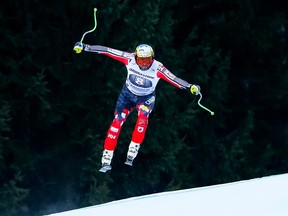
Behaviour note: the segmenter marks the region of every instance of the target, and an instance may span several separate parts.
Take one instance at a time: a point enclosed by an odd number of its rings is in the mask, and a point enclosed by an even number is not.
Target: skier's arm
[[[114,59],[123,63],[126,65],[128,64],[129,59],[133,54],[126,52],[118,50],[103,46],[99,45],[90,45],[77,42],[74,47],[74,51],[77,53],[81,53],[82,51],[83,50],[89,52],[94,52],[98,54],[102,54]]]
[[[162,65],[160,65],[157,70],[157,76],[162,79],[166,81],[176,87],[184,90],[188,90],[193,94],[197,95],[200,91],[200,86],[192,84],[191,84],[180,78],[179,78],[172,73],[166,68]]]

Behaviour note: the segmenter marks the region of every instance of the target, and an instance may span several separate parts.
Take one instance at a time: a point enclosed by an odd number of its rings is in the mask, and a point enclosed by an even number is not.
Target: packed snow
[[[93,206],[59,213],[51,214],[51,216],[94,216],[98,215],[125,216],[129,215],[146,216],[158,216],[162,215],[169,216],[185,215],[200,216],[288,216],[288,174],[277,175],[236,182],[176,191],[159,193],[120,200]]]

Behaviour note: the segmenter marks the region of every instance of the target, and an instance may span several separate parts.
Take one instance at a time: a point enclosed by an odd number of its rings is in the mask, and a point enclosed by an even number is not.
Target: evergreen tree
[[[0,60],[0,181],[1,213],[9,215],[26,214],[33,215],[46,214],[138,195],[212,184],[287,172],[287,121],[286,117],[287,103],[287,13],[284,9],[282,1],[260,1],[256,0],[234,1],[221,0],[217,1],[160,0],[134,1],[130,0],[92,1],[44,1],[5,1],[0,10],[0,50],[3,55]],[[150,116],[146,138],[132,170],[122,165],[137,115],[133,112],[123,127],[113,165],[113,172],[105,176],[98,172],[105,135],[113,115],[115,103],[126,77],[126,71],[122,64],[104,56],[88,53],[73,56],[72,47],[81,37],[83,33],[93,27],[93,7],[98,7],[97,16],[98,26],[96,31],[86,36],[84,43],[97,44],[132,52],[139,43],[148,43],[154,48],[157,60],[161,61],[174,74],[194,84],[200,84],[203,97],[202,103],[216,112],[214,117],[196,105],[199,98],[161,81],[156,91],[156,105]]]

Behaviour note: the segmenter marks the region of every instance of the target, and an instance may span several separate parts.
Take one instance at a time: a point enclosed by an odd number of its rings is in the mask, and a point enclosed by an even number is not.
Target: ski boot
[[[133,161],[136,157],[138,153],[140,146],[141,145],[131,141],[127,154],[127,158],[125,162],[126,165],[133,166]]]
[[[125,163],[126,165],[133,166],[133,161],[135,159],[130,156],[127,156]]]
[[[101,163],[102,161],[102,166],[99,171],[99,172],[103,172],[104,173],[111,170],[112,168],[111,164],[110,166],[113,156],[113,151],[108,150],[104,150],[103,153],[102,159]]]

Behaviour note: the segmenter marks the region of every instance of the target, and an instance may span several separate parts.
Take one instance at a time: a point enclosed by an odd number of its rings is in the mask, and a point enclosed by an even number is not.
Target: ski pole
[[[202,98],[202,95],[200,91],[199,93],[200,97],[198,101],[198,105],[202,108],[209,112],[210,112],[211,115],[214,115],[214,112],[210,110],[201,104],[200,102]]]
[[[82,37],[80,41],[82,43],[83,40],[86,34],[93,32],[96,28],[97,26],[97,20],[96,16],[97,8],[94,8],[94,28],[90,30],[85,32],[82,36]]]

